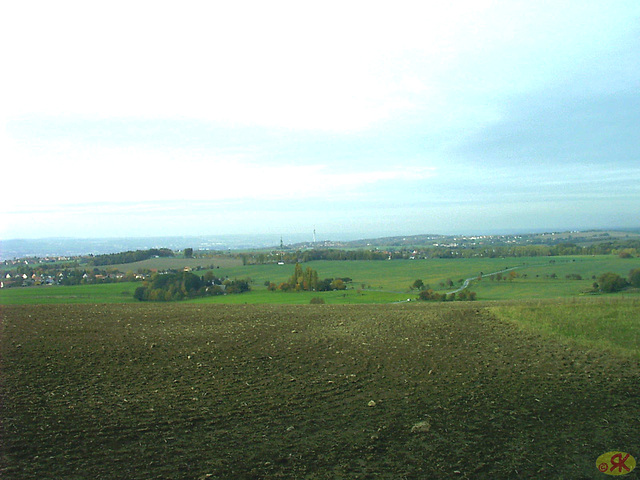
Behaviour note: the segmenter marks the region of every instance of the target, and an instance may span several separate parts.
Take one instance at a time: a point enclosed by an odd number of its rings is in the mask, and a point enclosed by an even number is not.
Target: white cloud
[[[14,222],[16,215],[42,208],[65,207],[49,217],[61,222],[70,215],[90,216],[90,208],[103,201],[141,206],[145,202],[280,199],[284,203],[327,196],[392,204],[401,192],[417,204],[426,197],[476,196],[490,188],[504,192],[540,177],[518,166],[495,170],[519,155],[508,137],[498,155],[511,148],[511,156],[494,161],[487,152],[486,173],[477,158],[464,150],[451,160],[441,159],[466,137],[479,137],[473,148],[491,150],[491,144],[479,133],[500,120],[517,119],[518,98],[540,99],[577,97],[581,100],[623,89],[634,91],[639,76],[631,42],[636,41],[640,2],[541,1],[361,2],[183,2],[179,4],[138,1],[100,3],[64,0],[7,2],[1,7],[0,52],[0,154],[4,183],[2,211],[19,213],[5,215],[1,222]],[[591,193],[591,182],[610,185],[612,177],[573,175],[556,170],[552,181],[567,185],[534,185],[546,191],[567,188]],[[545,140],[548,152],[558,150],[553,141],[533,132],[535,125],[523,129],[521,135]],[[568,128],[557,135],[576,135]],[[113,211],[129,213],[122,204]],[[167,127],[154,129],[155,119]],[[25,216],[22,227],[35,222]],[[528,164],[541,163],[534,155]],[[84,204],[79,212],[70,206]]]
[[[195,149],[131,147],[100,147],[72,142],[49,141],[34,145],[21,145],[13,141],[7,141],[6,148],[13,160],[4,167],[4,178],[10,179],[4,190],[4,210],[11,212],[28,211],[41,205],[44,200],[49,206],[103,202],[139,202],[177,200],[282,199],[299,200],[337,195],[344,197],[372,184],[396,181],[420,180],[436,175],[433,167],[408,167],[396,166],[388,168],[372,167],[365,170],[355,170],[347,165],[342,168],[320,164],[285,164],[264,161],[264,152],[247,150],[201,151]],[[41,161],[44,155],[49,163],[43,165]]]
[[[4,36],[13,47],[4,58],[8,95],[6,100],[8,112],[82,115],[164,117],[181,116],[227,122],[328,129],[359,128],[389,115],[400,103],[389,94],[394,87],[380,74],[378,56],[385,43],[400,47],[396,38],[397,26],[388,33],[379,15],[366,15],[367,9],[349,9],[337,4],[325,4],[321,9],[296,3],[223,6],[201,2],[194,7],[164,8],[156,3],[113,3],[107,8],[98,8],[82,2],[42,3],[36,8],[12,6],[9,13],[10,29]]]
[[[408,111],[420,110],[437,116],[469,106],[482,110],[483,101],[471,96],[535,88],[570,67],[577,49],[598,48],[601,30],[609,36],[611,24],[620,12],[596,14],[602,7],[559,7],[554,3],[506,3],[486,1],[377,3],[373,2],[324,2],[320,4],[301,2],[188,2],[178,5],[153,2],[110,2],[106,4],[64,1],[60,2],[13,2],[5,8],[3,68],[4,109],[8,115],[35,114],[123,117],[186,117],[233,123],[333,130],[357,130]]]

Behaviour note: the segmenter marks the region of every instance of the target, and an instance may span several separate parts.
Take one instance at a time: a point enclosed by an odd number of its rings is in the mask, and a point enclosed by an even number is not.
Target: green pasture
[[[318,272],[319,278],[327,278],[348,277],[354,279],[351,285],[355,288],[363,288],[399,292],[409,292],[411,284],[417,279],[422,279],[425,284],[429,284],[435,289],[439,289],[438,284],[450,278],[453,282],[477,275],[481,272],[487,273],[523,264],[527,259],[489,259],[466,259],[393,260],[365,261],[313,261],[302,264],[302,268],[310,267]],[[294,265],[247,265],[230,268],[220,268],[215,271],[216,275],[234,278],[251,278],[255,284],[263,284],[268,280],[277,284],[288,280],[293,272]]]
[[[507,275],[503,275],[503,281],[498,281],[484,278],[480,281],[473,281],[469,288],[477,293],[478,299],[487,300],[532,299],[571,297],[589,295],[593,285],[599,275],[606,272],[614,272],[626,278],[630,270],[640,267],[640,261],[636,259],[624,259],[611,255],[595,256],[553,257],[527,259],[526,264],[520,268],[516,269],[517,277],[512,279]],[[566,279],[567,275],[580,275],[582,280]]]
[[[628,298],[598,297],[535,301],[501,302],[489,305],[488,310],[501,319],[513,322],[524,329],[567,340],[583,347],[609,351],[619,354],[640,358],[640,297]]]
[[[150,270],[157,270],[161,271],[173,269],[176,270],[181,270],[185,268],[207,267],[211,265],[222,268],[225,267],[233,267],[238,265],[242,265],[242,260],[226,256],[218,256],[210,258],[195,258],[173,257],[167,257],[153,258],[137,262],[121,264],[101,266],[97,268],[114,269],[124,272],[134,272]]]
[[[129,303],[134,302],[133,293],[135,289],[141,283],[130,282],[105,284],[66,286],[43,286],[7,288],[0,290],[0,305],[31,304],[50,304],[113,303]]]
[[[631,269],[640,267],[640,259],[624,259],[611,255],[594,256],[493,258],[368,261],[315,261],[302,264],[303,268],[310,267],[318,271],[319,278],[351,277],[350,289],[372,290],[417,295],[417,291],[411,291],[410,286],[418,278],[438,292],[449,291],[458,287],[464,279],[516,267],[517,277],[511,281],[493,281],[486,277],[471,283],[470,289],[477,292],[480,299],[539,298],[550,298],[580,295],[591,287],[596,277],[605,272],[614,272],[626,277]],[[232,278],[251,278],[253,290],[260,289],[266,280],[278,284],[287,280],[293,272],[293,265],[248,265],[229,268],[220,268],[215,271],[216,275]],[[449,278],[455,283],[453,288],[439,286]],[[583,280],[570,280],[565,277],[572,274],[580,275]]]
[[[588,296],[595,278],[606,272],[615,272],[626,278],[631,269],[640,268],[640,258],[623,259],[613,255],[597,256],[447,259],[372,261],[315,261],[302,264],[303,268],[310,267],[318,272],[320,278],[350,277],[352,281],[345,292],[301,292],[297,293],[269,292],[264,284],[268,281],[278,284],[287,281],[293,273],[294,265],[241,265],[239,261],[229,259],[226,263],[218,259],[205,259],[220,268],[212,270],[217,277],[236,279],[250,279],[252,291],[245,294],[203,298],[190,301],[209,303],[272,303],[305,304],[313,297],[321,297],[328,303],[390,303],[417,298],[419,292],[409,288],[417,278],[438,292],[448,292],[461,286],[461,280],[512,268],[518,276],[499,281],[486,278],[472,281],[469,289],[476,292],[478,300],[540,299]],[[73,303],[122,303],[134,301],[132,295],[139,283],[116,283],[110,284],[63,287],[59,286],[17,287],[0,290],[0,304]],[[166,269],[170,265],[178,266],[187,259],[152,259],[147,262],[166,261]],[[624,292],[612,296],[640,296],[639,292]],[[571,274],[581,275],[582,280],[566,279]],[[440,286],[449,279],[455,283],[453,287]],[[179,262],[172,265],[169,261]]]

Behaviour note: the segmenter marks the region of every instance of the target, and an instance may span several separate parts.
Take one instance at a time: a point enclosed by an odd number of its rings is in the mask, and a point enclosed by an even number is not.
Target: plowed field
[[[260,479],[283,478],[309,479],[544,478],[602,478],[594,465],[599,454],[616,449],[640,455],[640,369],[637,361],[577,348],[542,336],[522,332],[511,323],[494,318],[480,306],[462,303],[454,305],[270,306],[231,306],[170,304],[22,306],[3,307],[0,333],[1,435],[0,479]]]

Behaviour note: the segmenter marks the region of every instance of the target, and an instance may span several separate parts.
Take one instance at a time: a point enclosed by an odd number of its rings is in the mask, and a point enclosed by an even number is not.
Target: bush
[[[636,269],[631,270],[629,274],[629,284],[634,287],[640,287],[640,268],[636,268]]]
[[[322,298],[318,297],[314,297],[310,299],[310,304],[325,304],[325,300]]]
[[[135,292],[134,293],[134,298],[140,301],[142,301],[146,300],[147,290],[146,288],[141,286],[141,287],[136,288]]]
[[[600,291],[610,293],[619,291],[625,288],[628,284],[626,280],[619,275],[611,272],[608,272],[603,274],[598,278],[598,282]]]
[[[446,301],[447,297],[445,293],[441,294],[435,292],[431,289],[427,289],[429,290],[424,290],[420,292],[419,299],[425,301]]]
[[[475,301],[477,296],[476,292],[466,290],[462,290],[462,291],[458,293],[458,297],[457,299],[461,301]]]
[[[420,291],[419,300],[428,301],[476,301],[476,292],[466,291],[468,290],[463,290],[456,294],[452,294],[448,295],[445,293],[440,294],[431,289]]]

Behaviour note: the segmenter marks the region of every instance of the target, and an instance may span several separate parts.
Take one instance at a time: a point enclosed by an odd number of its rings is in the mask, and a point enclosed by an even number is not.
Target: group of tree
[[[287,281],[277,284],[267,281],[265,283],[269,290],[292,291],[323,291],[346,290],[347,284],[353,280],[347,277],[339,278],[327,278],[320,280],[317,271],[308,266],[304,271],[300,263],[296,263],[293,274]]]
[[[141,261],[156,257],[173,257],[175,253],[171,250],[166,248],[155,249],[130,251],[117,253],[98,255],[90,257],[88,263],[95,266],[112,265],[132,263]]]
[[[359,249],[353,250],[331,249],[311,249],[309,250],[281,251],[275,251],[268,253],[261,252],[257,253],[243,253],[239,255],[243,262],[243,265],[252,264],[267,264],[279,262],[283,262],[287,264],[304,263],[317,260],[330,260],[335,261],[358,260],[387,260],[389,256],[388,252],[373,250]]]
[[[580,245],[568,242],[551,245],[511,245],[469,246],[465,245],[453,246],[424,247],[417,250],[413,248],[403,248],[392,252],[392,258],[396,259],[403,258],[465,258],[482,257],[486,258],[521,257],[548,257],[574,255],[603,255],[610,254],[617,255],[623,258],[634,258],[640,254],[640,240],[624,240],[585,245]]]
[[[221,279],[214,276],[209,272],[202,277],[190,272],[181,272],[179,273],[154,274],[149,281],[145,281],[143,285],[137,288],[134,293],[134,298],[140,301],[176,301],[204,296],[242,293],[250,290],[249,280],[239,280]]]
[[[607,293],[613,293],[621,291],[629,287],[640,288],[640,268],[630,270],[627,280],[616,273],[610,272],[605,273],[599,276],[597,280],[593,285],[594,291],[597,291]]]
[[[477,296],[476,292],[466,290],[466,289],[460,291],[456,293],[438,293],[433,290],[429,288],[421,291],[418,298],[423,301],[442,301],[440,302],[449,301],[475,301]]]
[[[314,249],[300,252],[299,257],[301,262],[306,262],[316,260],[335,260],[339,261],[356,260],[387,260],[389,253],[384,251],[361,249],[352,250],[332,249]]]
[[[422,279],[418,279],[413,282],[413,283],[410,287],[409,286],[410,290],[417,290],[422,291],[431,289],[431,286],[429,284],[425,284]],[[442,288],[449,287],[453,287],[454,283],[452,279],[448,278],[444,281],[441,281],[438,285]],[[458,283],[462,283],[465,281],[459,278]]]
[[[503,245],[472,247],[468,246],[446,247],[440,246],[436,247],[410,248],[405,247],[397,249],[384,250],[370,249],[345,250],[341,249],[316,249],[251,254],[243,254],[243,264],[263,264],[284,261],[285,263],[306,262],[317,260],[377,260],[423,258],[427,259],[432,258],[446,259],[451,258],[467,258],[482,257],[486,258],[529,257],[548,257],[574,255],[596,255],[611,254],[618,255],[622,258],[630,258],[637,257],[640,251],[640,241],[633,240],[585,245],[578,245],[574,243],[561,243],[553,245]]]

